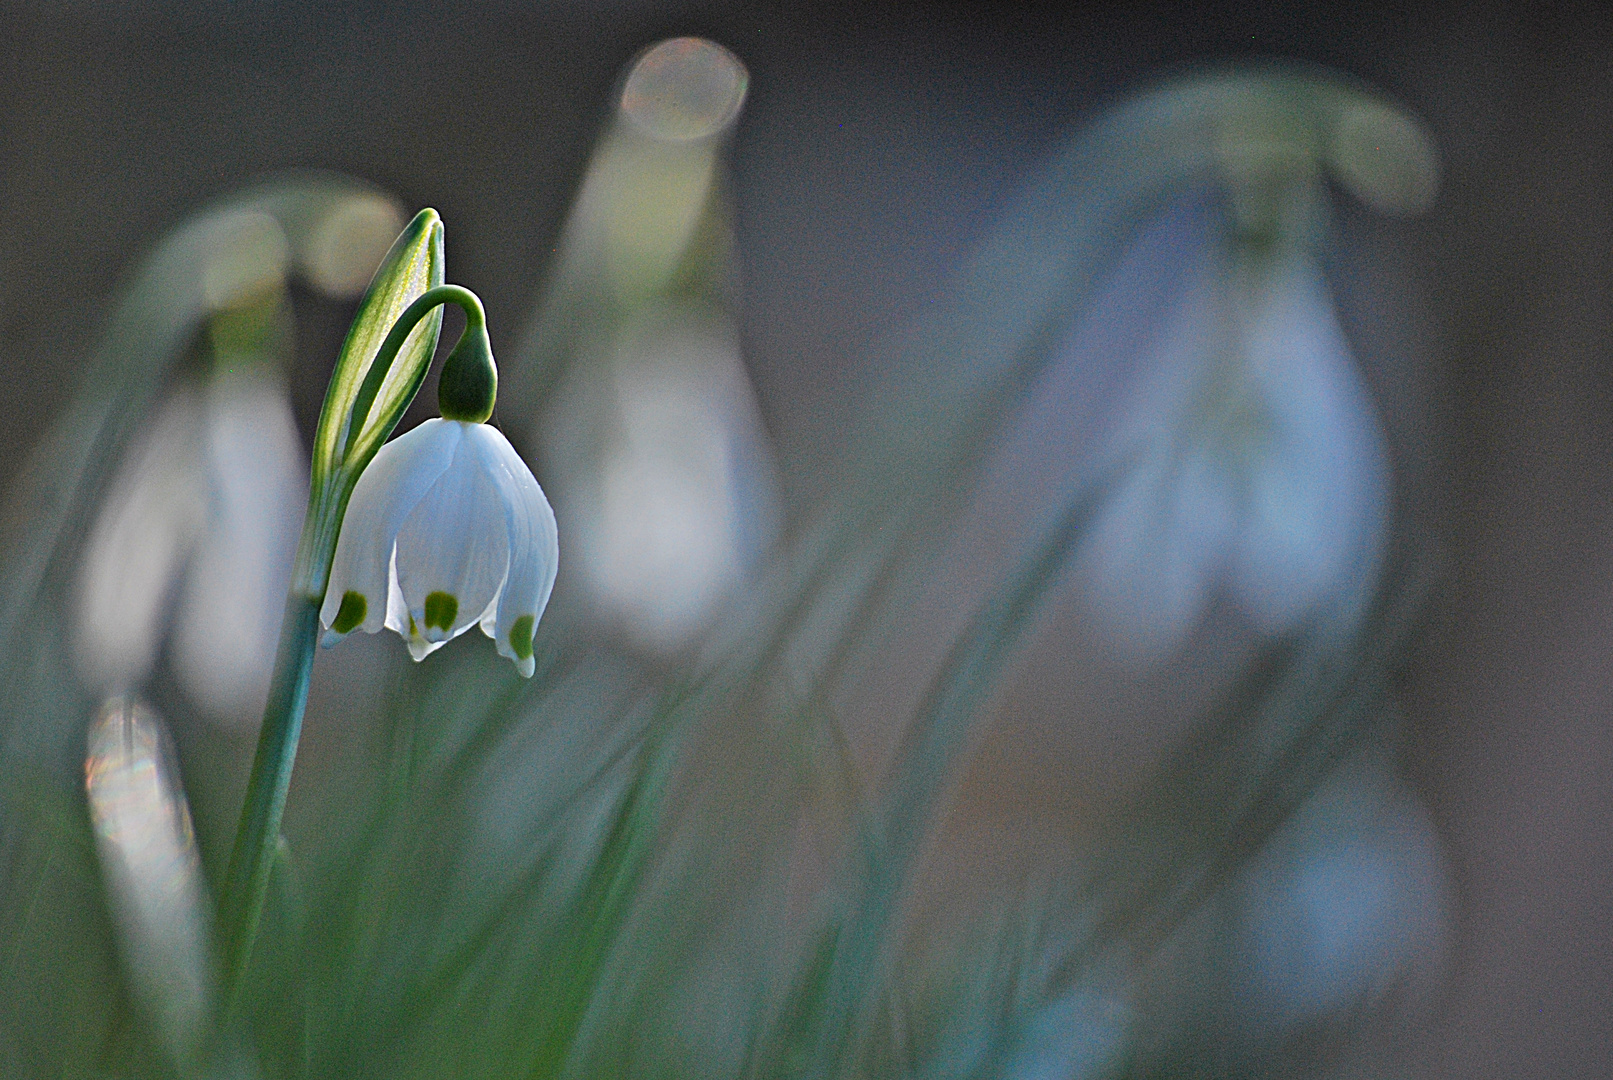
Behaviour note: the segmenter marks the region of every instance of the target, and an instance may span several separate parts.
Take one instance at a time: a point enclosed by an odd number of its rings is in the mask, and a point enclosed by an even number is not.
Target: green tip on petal
[[[427,595],[424,602],[424,617],[425,625],[428,629],[435,628],[446,632],[450,630],[458,612],[459,604],[456,596],[437,590]]]
[[[339,609],[330,627],[335,634],[344,635],[349,633],[364,621],[368,608],[366,596],[350,590],[344,593]]]
[[[509,643],[517,659],[521,661],[531,660],[533,653],[533,643],[536,619],[533,615],[525,615],[518,618],[511,627],[509,634]]]

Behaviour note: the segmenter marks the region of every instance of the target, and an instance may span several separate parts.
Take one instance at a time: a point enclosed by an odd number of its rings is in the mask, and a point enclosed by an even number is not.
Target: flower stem
[[[227,1022],[237,1006],[242,979],[249,963],[263,911],[304,714],[318,628],[319,601],[295,592],[288,598],[265,715],[222,894],[220,923],[224,968],[224,994],[220,1016]]]
[[[467,317],[462,339],[478,335],[486,340],[485,314],[480,301],[473,292],[460,286],[444,284],[434,287],[421,294],[401,313],[384,340],[369,368],[351,406],[340,444],[340,452],[344,460],[350,460],[355,443],[364,427],[370,410],[400,350],[417,323],[436,307],[449,303],[459,305]],[[377,448],[390,432],[389,428],[375,444]]]

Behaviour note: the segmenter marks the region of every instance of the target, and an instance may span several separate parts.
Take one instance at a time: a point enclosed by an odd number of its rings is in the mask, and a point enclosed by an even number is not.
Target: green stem
[[[220,921],[225,976],[222,1014],[227,1020],[235,1008],[261,920],[304,713],[318,629],[319,600],[294,593],[288,599],[263,723],[222,894]]]
[[[461,307],[466,316],[466,326],[461,338],[475,333],[485,334],[485,315],[479,298],[469,290],[457,285],[446,284],[429,289],[420,295],[402,312],[384,340],[369,368],[354,400],[338,450],[338,458],[346,458],[395,359],[415,325],[434,308],[446,303],[454,303]]]

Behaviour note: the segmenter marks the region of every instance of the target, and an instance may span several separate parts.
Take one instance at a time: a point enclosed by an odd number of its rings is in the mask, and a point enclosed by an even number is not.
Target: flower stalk
[[[468,314],[464,337],[487,339],[481,304],[467,289],[443,285],[442,226],[434,210],[422,210],[395,243],[367,291],[333,374],[316,434],[308,507],[285,612],[265,713],[220,902],[219,921],[224,977],[220,1017],[222,1031],[239,1008],[243,977],[250,962],[263,913],[305,710],[314,652],[319,632],[319,613],[345,509],[360,475],[386,440],[422,385],[437,343],[443,303],[458,303]]]
[[[288,597],[266,709],[222,895],[220,914],[220,943],[225,976],[221,1015],[228,1019],[233,1013],[261,919],[305,710],[318,626],[318,600],[293,592]]]
[[[557,554],[554,516],[536,480],[502,434],[485,424],[495,407],[497,376],[481,301],[468,289],[443,283],[441,224],[427,209],[404,232],[378,271],[336,365],[316,433],[308,505],[283,623],[267,706],[223,891],[221,909],[224,973],[223,1020],[236,1011],[267,897],[307,699],[314,649],[323,626],[331,643],[359,625],[374,633],[383,622],[405,636],[417,660],[477,623],[526,678],[533,673],[532,635],[554,582]],[[465,311],[466,327],[444,365],[438,389],[442,416],[384,446],[423,383],[437,340],[444,304],[456,304]],[[408,603],[423,578],[444,579],[419,603]]]

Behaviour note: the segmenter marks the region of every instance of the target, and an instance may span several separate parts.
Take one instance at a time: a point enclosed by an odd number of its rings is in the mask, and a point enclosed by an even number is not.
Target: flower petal
[[[384,445],[360,477],[346,511],[320,616],[322,625],[327,628],[325,643],[330,645],[355,628],[373,634],[386,625],[394,545],[402,524],[450,465],[461,440],[461,424],[433,418]]]
[[[1236,527],[1234,500],[1223,475],[1201,450],[1191,449],[1180,458],[1161,451],[1143,462],[1119,484],[1093,526],[1088,559],[1093,572],[1088,588],[1093,601],[1107,617],[1112,631],[1128,652],[1140,658],[1159,659],[1171,654],[1197,626],[1214,574],[1224,558]]]
[[[532,473],[502,433],[489,425],[477,425],[466,438],[476,446],[486,471],[498,489],[505,512],[509,539],[509,573],[493,619],[483,618],[482,629],[494,638],[499,653],[513,660],[523,677],[530,677],[534,669],[531,641],[537,622],[545,609],[555,581],[558,561],[557,525],[550,505]]]
[[[190,553],[206,526],[206,489],[200,433],[203,428],[200,404],[193,389],[177,390],[150,420],[119,469],[87,540],[78,570],[75,657],[85,686],[100,689],[141,682],[149,675],[163,637],[170,595]]]
[[[1251,462],[1246,482],[1250,501],[1230,572],[1232,588],[1249,614],[1269,634],[1286,630],[1324,604],[1339,601],[1375,578],[1384,542],[1389,492],[1387,453],[1371,399],[1356,369],[1320,269],[1311,258],[1298,257],[1277,273],[1249,334],[1247,353],[1250,379],[1258,385],[1271,423],[1270,443]]]
[[[463,429],[451,463],[408,514],[397,534],[396,579],[410,620],[404,636],[431,642],[447,641],[472,626],[498,598],[508,571],[510,546],[501,493],[484,466],[475,439],[462,436],[484,425],[448,421]]]
[[[253,724],[261,716],[271,674],[280,619],[307,494],[308,468],[285,389],[272,377],[250,370],[219,373],[209,387],[206,414],[209,471],[212,483],[212,519],[195,552],[178,601],[172,643],[174,667],[187,690],[211,718],[227,724]]]

